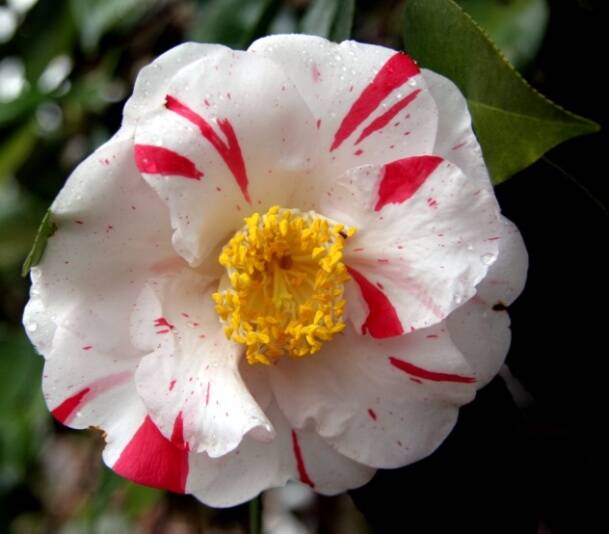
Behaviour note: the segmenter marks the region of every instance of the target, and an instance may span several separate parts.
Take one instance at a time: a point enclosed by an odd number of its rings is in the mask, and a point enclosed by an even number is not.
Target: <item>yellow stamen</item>
[[[212,295],[217,312],[224,325],[224,331],[227,338],[247,346],[246,357],[249,363],[270,364],[284,354],[296,357],[303,357],[319,351],[323,343],[345,329],[343,317],[345,302],[343,298],[344,284],[350,277],[342,260],[345,236],[352,236],[356,230],[333,222],[314,213],[272,206],[265,214],[256,213],[244,219],[245,224],[224,247],[219,257],[219,263],[227,269],[225,282],[228,287]]]

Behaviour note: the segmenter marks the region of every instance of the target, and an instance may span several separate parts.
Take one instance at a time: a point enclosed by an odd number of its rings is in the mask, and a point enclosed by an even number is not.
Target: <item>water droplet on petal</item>
[[[491,265],[494,262],[495,258],[496,257],[492,254],[483,254],[480,259],[483,264],[489,266],[487,265]]]

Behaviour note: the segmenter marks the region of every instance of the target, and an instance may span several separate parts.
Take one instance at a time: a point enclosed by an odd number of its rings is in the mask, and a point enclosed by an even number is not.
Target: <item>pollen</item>
[[[344,284],[350,277],[342,260],[345,240],[354,234],[355,230],[321,216],[312,211],[305,212],[273,206],[265,214],[255,213],[244,219],[245,224],[220,251],[219,262],[226,270],[218,291],[213,296],[217,312],[223,324],[226,338],[246,346],[246,359],[251,364],[260,363],[268,365],[285,355],[300,358],[318,352],[324,343],[345,329],[344,314]]]

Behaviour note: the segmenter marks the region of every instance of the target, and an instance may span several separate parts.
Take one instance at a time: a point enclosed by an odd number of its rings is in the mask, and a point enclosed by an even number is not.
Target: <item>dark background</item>
[[[521,230],[530,254],[529,278],[524,293],[510,309],[514,335],[507,363],[514,378],[509,389],[499,376],[462,410],[456,429],[433,456],[403,469],[380,472],[368,486],[350,493],[369,526],[346,499],[318,499],[296,514],[314,532],[386,532],[583,533],[596,531],[607,492],[600,472],[605,444],[605,374],[608,289],[606,249],[609,226],[606,156],[609,151],[607,87],[601,76],[606,69],[606,18],[602,1],[551,0],[545,37],[535,59],[518,67],[538,90],[566,108],[601,123],[602,133],[572,140],[554,149],[539,162],[495,188],[504,212]],[[161,52],[191,37],[242,46],[272,28],[292,31],[307,8],[308,1],[275,2],[272,10],[254,21],[235,9],[211,28],[208,22],[222,1],[129,2],[121,16],[99,15],[84,23],[75,4],[99,6],[100,2],[39,0],[20,20],[13,37],[0,45],[0,59],[22,57],[30,87],[15,100],[0,105],[0,532],[110,531],[191,532],[245,531],[247,508],[210,511],[189,498],[168,495],[124,482],[100,465],[100,441],[94,434],[69,431],[53,424],[40,397],[41,358],[33,354],[19,327],[28,285],[19,276],[20,264],[29,247],[38,221],[74,165],[118,128],[123,104],[139,68]],[[359,1],[353,38],[400,48],[400,14],[404,2]],[[44,94],[34,82],[52,58],[64,53],[71,57],[73,67],[60,87]]]

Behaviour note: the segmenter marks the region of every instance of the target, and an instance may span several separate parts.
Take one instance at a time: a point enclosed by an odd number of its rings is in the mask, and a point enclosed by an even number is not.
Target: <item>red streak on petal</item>
[[[385,112],[385,113],[378,117],[363,130],[355,144],[358,144],[373,133],[385,127],[396,115],[410,104],[422,90],[417,89],[396,103]]]
[[[183,433],[183,426],[184,426],[182,413],[181,410],[175,420],[171,438],[171,443],[178,448],[185,451],[189,451],[189,445],[187,441],[185,441]]]
[[[67,399],[57,407],[51,411],[52,416],[63,424],[67,424],[72,418],[77,409],[83,402],[86,396],[90,391],[90,387],[87,387]]]
[[[384,172],[379,186],[378,199],[375,207],[375,211],[379,211],[386,205],[392,203],[401,203],[412,197],[443,160],[442,158],[435,156],[416,156],[395,161],[384,166]]]
[[[175,446],[172,442],[163,436],[149,416],[147,416],[112,468],[116,473],[137,483],[157,488],[166,489],[178,493],[184,493],[188,474],[188,451]]]
[[[175,176],[179,176],[196,180],[200,180],[203,175],[203,173],[197,169],[194,163],[189,159],[173,151],[163,147],[157,146],[136,144],[134,148],[134,156],[136,164],[140,172],[145,173]]]
[[[441,382],[468,383],[467,384],[476,382],[475,377],[446,373],[430,371],[400,359],[390,356],[389,359],[391,365],[415,377],[432,381]]]
[[[209,404],[210,394],[210,390],[211,384],[209,381],[206,388],[205,399],[205,405],[208,406]]]
[[[362,334],[369,332],[372,337],[377,338],[382,338],[401,335],[404,331],[395,309],[385,293],[378,288],[369,281],[359,272],[351,267],[347,267],[349,273],[359,286],[362,296],[367,303],[369,312],[365,321],[362,325]]]
[[[333,143],[330,149],[332,151],[339,147],[353,132],[381,103],[391,92],[402,85],[410,78],[418,74],[420,70],[410,57],[399,51],[388,60],[370,83],[362,92],[343,119],[335,134]]]
[[[100,378],[94,381],[74,395],[65,400],[61,404],[51,411],[51,414],[60,422],[67,425],[73,418],[77,410],[87,402],[90,402],[101,394],[129,380],[132,374],[129,370],[123,372],[110,375]]]
[[[300,481],[308,485],[312,488],[316,487],[308,474],[305,466],[300,446],[296,432],[292,429],[292,440],[293,450],[297,466]]]
[[[232,126],[228,119],[217,119],[217,124],[224,135],[227,142],[220,138],[210,125],[203,117],[171,95],[166,95],[166,105],[167,109],[181,116],[199,128],[202,136],[211,144],[222,158],[233,175],[246,201],[251,204],[251,201],[248,190],[248,179],[242,153],[239,142]]]
[[[87,345],[82,347],[82,350],[87,351],[91,350],[93,348],[92,345]]]
[[[172,391],[174,388],[176,383],[176,379],[172,379],[169,384],[169,391]]]
[[[374,420],[376,421],[377,420],[377,416],[374,410],[370,408],[369,407],[368,412],[369,416]]]

